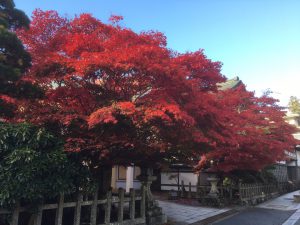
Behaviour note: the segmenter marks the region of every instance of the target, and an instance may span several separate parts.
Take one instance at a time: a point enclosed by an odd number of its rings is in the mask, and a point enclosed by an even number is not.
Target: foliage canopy
[[[288,104],[289,110],[293,113],[298,113],[299,115],[300,111],[300,101],[297,97],[293,96],[291,96]]]
[[[88,14],[83,14],[73,19],[67,19],[60,16],[54,11],[46,11],[36,10],[33,15],[33,20],[29,30],[21,30],[17,33],[33,57],[32,67],[26,75],[45,90],[45,98],[29,105],[23,104],[18,117],[36,124],[41,124],[57,134],[62,135],[65,142],[64,149],[69,152],[77,152],[93,170],[101,165],[124,164],[134,163],[145,166],[179,161],[194,164],[200,160],[198,169],[212,166],[217,170],[230,171],[239,168],[258,170],[271,163],[284,158],[284,150],[291,150],[295,143],[291,135],[294,129],[283,121],[283,113],[275,100],[267,96],[257,98],[243,86],[233,90],[217,91],[217,84],[226,80],[220,72],[221,64],[207,59],[202,50],[180,54],[167,48],[165,36],[159,32],[150,31],[137,34],[131,30],[118,25],[119,18],[111,20],[114,24],[105,24]],[[208,164],[213,159],[213,165]]]

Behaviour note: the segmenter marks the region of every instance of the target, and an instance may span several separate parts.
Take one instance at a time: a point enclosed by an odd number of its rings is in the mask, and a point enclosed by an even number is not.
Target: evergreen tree
[[[17,28],[28,28],[30,21],[23,11],[16,9],[13,0],[0,0],[0,118],[8,118],[13,116],[15,109],[15,99],[30,98],[39,96],[41,93],[38,88],[33,85],[28,81],[22,80],[22,75],[29,66],[31,62],[31,58],[28,52],[25,50],[23,45],[14,32]]]
[[[293,96],[291,96],[288,105],[289,110],[293,113],[300,113],[300,101],[297,97]]]

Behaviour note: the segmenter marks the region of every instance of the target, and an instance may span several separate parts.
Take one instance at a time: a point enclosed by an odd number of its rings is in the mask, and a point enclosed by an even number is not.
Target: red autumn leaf
[[[224,76],[220,73],[221,63],[208,60],[202,50],[180,54],[167,48],[166,38],[162,33],[153,31],[136,33],[129,29],[105,24],[88,14],[83,14],[73,19],[62,18],[54,11],[34,11],[30,30],[20,30],[18,34],[32,56],[33,65],[27,74],[28,79],[40,85],[46,92],[45,99],[20,103],[19,118],[42,124],[62,135],[66,142],[65,150],[80,152],[96,164],[107,163],[111,164],[126,163],[147,164],[152,165],[179,160],[194,165],[202,158],[199,169],[211,166],[209,162],[213,160],[215,169],[227,171],[238,169],[251,169],[258,170],[284,157],[284,150],[289,150],[296,143],[291,135],[294,131],[292,127],[286,124],[283,119],[283,112],[273,99],[266,96],[258,98],[252,93],[245,90],[243,86],[235,90],[217,91],[218,83],[225,81]],[[114,17],[113,22],[122,18]]]

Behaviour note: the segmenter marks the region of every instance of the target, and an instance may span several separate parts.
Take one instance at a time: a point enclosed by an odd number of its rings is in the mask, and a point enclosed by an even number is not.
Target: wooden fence
[[[63,221],[64,208],[74,208],[74,214],[73,225],[85,224],[81,221],[82,215],[82,207],[86,206],[90,207],[89,225],[98,225],[102,224],[119,225],[127,225],[146,224],[145,215],[145,201],[146,191],[143,186],[138,195],[135,190],[131,188],[129,195],[124,192],[124,189],[119,189],[117,196],[113,196],[112,192],[108,192],[105,199],[98,199],[98,191],[95,191],[91,200],[83,200],[84,198],[83,194],[78,194],[77,201],[71,202],[65,202],[63,193],[59,197],[58,203],[52,204],[47,204],[39,205],[37,212],[34,216],[34,225],[42,225],[43,211],[56,209],[56,215],[54,225],[62,225]],[[2,209],[0,209],[0,214],[11,214],[11,220],[10,225],[18,225],[20,218],[20,213],[28,211],[31,206],[21,206],[17,204],[13,211]],[[99,223],[99,205],[104,208],[104,215],[103,221]],[[115,218],[112,218],[112,209],[117,208],[117,212]],[[124,213],[125,209],[130,212],[125,219]],[[128,205],[128,210],[125,206]]]
[[[252,204],[266,200],[278,195],[292,191],[297,189],[298,188],[298,184],[292,184],[288,182],[279,182],[281,183],[273,184],[262,184],[258,183],[254,184],[239,184],[239,196],[241,203]]]
[[[225,186],[221,185],[218,185],[218,190],[219,192],[218,197],[223,201],[229,203],[239,202],[243,204],[255,204],[273,197],[277,195],[289,192],[295,190],[300,187],[300,184],[292,184],[288,182],[282,182],[274,184],[262,184],[258,183],[252,184],[242,184]],[[170,191],[169,197],[174,199],[175,198],[193,198],[201,200],[201,199],[206,198],[211,188],[211,185],[191,185],[190,182],[187,186],[182,180],[179,191],[175,191],[178,186],[178,184],[168,185],[169,187],[174,186],[174,191]],[[193,187],[196,191],[192,191]]]
[[[256,202],[263,201],[272,197],[279,194],[279,192],[277,186],[278,185],[270,184],[261,184],[257,183],[259,184],[239,184],[239,196],[241,203],[249,204],[255,204]]]
[[[185,198],[194,198],[198,199],[207,196],[207,195],[210,191],[211,187],[210,185],[192,185],[190,181],[189,184],[185,184],[184,181],[181,181],[180,190],[176,192],[176,189],[179,186],[176,184],[164,184],[164,186],[174,187],[175,189],[172,191],[170,191],[171,198],[174,197],[174,198],[178,197]],[[232,199],[233,197],[233,190],[238,188],[233,186],[228,186],[218,185],[219,197]],[[192,191],[193,188],[196,191]]]

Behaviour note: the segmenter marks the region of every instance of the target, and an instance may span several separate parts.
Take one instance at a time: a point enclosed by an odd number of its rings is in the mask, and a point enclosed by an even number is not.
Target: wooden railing
[[[292,184],[288,182],[280,182],[282,183],[270,184],[262,184],[258,183],[252,184],[245,184],[241,183],[237,185],[227,185],[229,186],[218,185],[218,198],[219,198],[226,203],[237,203],[239,202],[243,204],[255,204],[263,201],[273,197],[277,195],[289,192],[295,190],[300,187],[300,184]],[[191,185],[191,182],[187,186],[182,180],[179,191],[178,190],[178,184],[174,184],[170,185],[164,184],[165,186],[174,187],[173,191],[170,191],[170,197],[174,199],[175,198],[194,198],[200,200],[207,197],[211,187],[210,185]],[[193,187],[195,191],[191,191]]]
[[[278,185],[272,184],[262,184],[256,183],[258,184],[239,184],[239,197],[241,202],[243,203],[247,203],[252,200],[253,204],[257,201],[261,200],[262,201],[267,199],[275,195],[278,195],[279,193],[277,186]]]
[[[113,196],[112,192],[108,192],[105,199],[98,199],[98,191],[95,191],[91,200],[88,199],[84,201],[83,195],[78,193],[77,201],[71,202],[65,202],[64,199],[65,197],[63,193],[59,197],[58,203],[51,204],[47,204],[39,205],[37,212],[34,216],[34,225],[41,225],[42,223],[43,211],[47,210],[56,209],[55,225],[62,225],[64,208],[74,208],[74,214],[73,225],[81,225],[82,210],[81,210],[83,206],[90,206],[90,220],[89,224],[92,225],[108,224],[113,225],[126,225],[145,224],[145,202],[146,192],[143,186],[138,196],[134,189],[130,189],[129,195],[125,195],[124,189],[119,189],[117,196]],[[10,225],[17,225],[20,218],[20,213],[28,210],[30,206],[21,206],[17,203],[13,211],[9,211],[11,210],[0,209],[0,214],[11,214],[11,220]],[[99,205],[102,205],[104,209],[104,219],[103,223],[97,223],[99,214],[97,209]],[[116,218],[111,219],[112,206],[117,206],[117,214]],[[124,215],[125,203],[129,203],[129,214],[126,219]],[[137,214],[136,210],[137,206],[139,206],[138,212]]]
[[[171,194],[173,191],[173,196],[184,198],[194,198],[198,199],[203,197],[207,195],[212,187],[209,185],[192,185],[190,181],[187,185],[183,182],[185,181],[181,181],[181,185],[179,187],[180,187],[178,192],[178,185],[179,184],[163,184],[163,186],[174,187],[170,192]],[[218,185],[219,196],[226,198],[232,199],[233,197],[233,193],[234,187],[228,186],[224,186],[220,185],[219,187]],[[194,190],[194,191],[191,190],[195,189]]]
[[[262,184],[258,183],[254,184],[239,184],[239,196],[241,203],[251,204],[255,204],[258,202],[266,200],[280,194],[283,194],[288,192],[293,191],[299,188],[299,184],[295,184],[287,182],[279,182],[281,183],[273,184]]]

